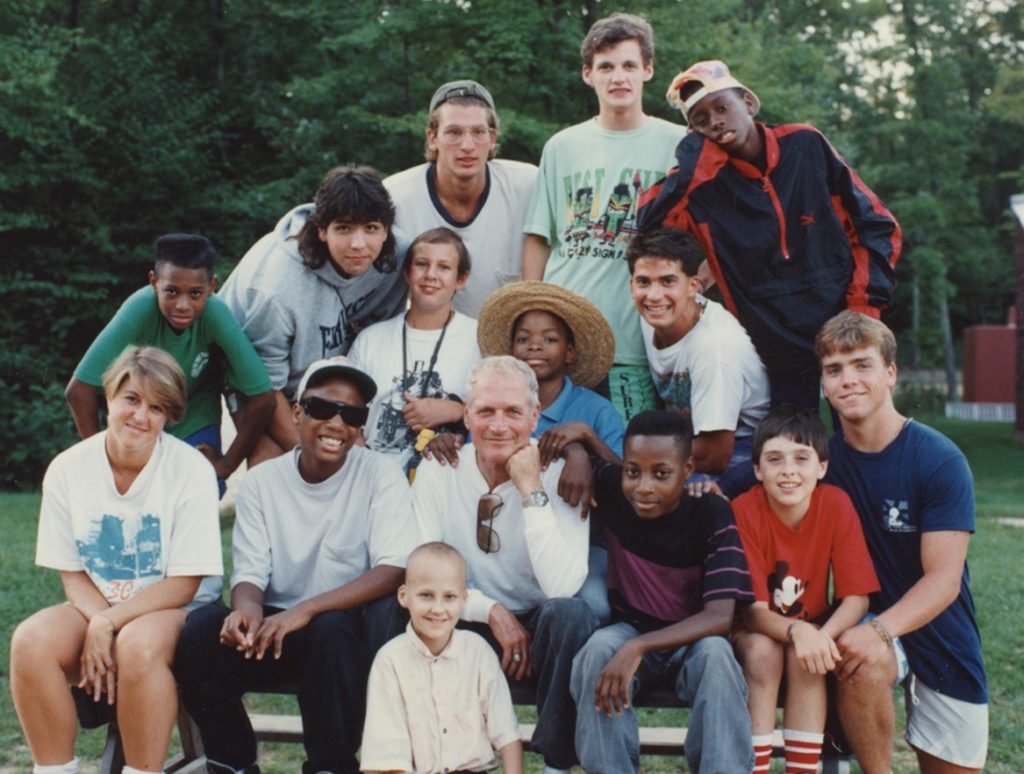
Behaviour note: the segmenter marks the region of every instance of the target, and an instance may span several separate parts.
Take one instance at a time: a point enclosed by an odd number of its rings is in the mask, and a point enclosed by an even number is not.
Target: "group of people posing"
[[[471,79],[442,84],[429,102],[425,163],[382,180],[367,166],[329,171],[312,202],[295,208],[246,253],[218,293],[212,245],[201,235],[171,234],[158,238],[148,284],[130,297],[87,351],[65,390],[82,441],[55,458],[44,479],[36,562],[60,571],[67,600],[22,621],[11,640],[11,687],[38,774],[74,774],[76,726],[117,718],[129,774],[162,770],[180,700],[199,727],[211,773],[258,772],[257,749],[243,694],[286,686],[298,693],[309,772],[412,772],[523,771],[523,750],[507,681],[534,680],[538,718],[531,742],[550,773],[572,769],[617,774],[640,769],[635,698],[660,684],[692,707],[685,748],[694,772],[767,772],[780,701],[787,773],[816,771],[831,690],[843,729],[864,772],[890,772],[896,683],[905,686],[908,740],[923,772],[979,771],[987,751],[987,686],[965,559],[974,521],[972,478],[964,457],[948,439],[896,411],[896,339],[878,317],[890,301],[901,236],[895,219],[816,129],[756,122],[760,99],[719,61],[698,62],[674,78],[667,92],[685,126],[644,115],[641,93],[654,74],[652,29],[641,17],[618,13],[595,22],[581,45],[582,77],[598,97],[599,114],[550,138],[538,166],[495,159],[500,124],[491,93]],[[230,605],[222,602],[218,486],[246,459],[249,466],[235,500]],[[219,434],[222,392],[238,432],[225,450]],[[822,392],[838,431],[830,438],[819,413]]]

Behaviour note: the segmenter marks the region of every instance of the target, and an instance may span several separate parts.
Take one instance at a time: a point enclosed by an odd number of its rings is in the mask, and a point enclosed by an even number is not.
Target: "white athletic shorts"
[[[906,741],[912,746],[940,759],[963,767],[981,769],[985,766],[988,742],[988,705],[970,703],[941,694],[920,682],[911,671],[904,685],[907,719]]]

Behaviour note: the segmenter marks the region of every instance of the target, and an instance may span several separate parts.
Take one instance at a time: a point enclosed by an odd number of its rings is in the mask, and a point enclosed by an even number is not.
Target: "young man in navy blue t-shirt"
[[[882,322],[848,310],[830,319],[816,337],[816,352],[821,364],[824,393],[841,420],[841,431],[831,439],[827,480],[842,487],[854,501],[882,589],[871,597],[871,612],[878,617],[846,631],[837,642],[842,655],[837,695],[842,723],[864,772],[890,772],[894,714],[891,686],[897,681],[897,646],[904,646],[910,672],[905,681],[908,743],[914,748],[922,773],[980,771],[986,762],[988,728],[987,686],[966,561],[970,533],[975,530],[973,482],[965,457],[947,437],[898,413],[891,397],[896,382],[895,337]]]

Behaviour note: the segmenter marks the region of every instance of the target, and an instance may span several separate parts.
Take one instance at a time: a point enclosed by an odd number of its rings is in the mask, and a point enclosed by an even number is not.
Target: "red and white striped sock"
[[[770,768],[770,760],[772,752],[772,733],[762,735],[755,735],[752,737],[755,760],[754,763],[753,772],[768,772]]]
[[[812,774],[817,771],[817,766],[820,758],[824,735],[822,734],[784,728],[783,732],[786,774]]]

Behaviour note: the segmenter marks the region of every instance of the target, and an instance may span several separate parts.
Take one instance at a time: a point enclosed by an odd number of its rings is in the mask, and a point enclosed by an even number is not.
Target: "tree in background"
[[[592,21],[617,9],[646,14],[657,31],[655,74],[646,111],[678,121],[659,95],[677,70],[701,58],[723,58],[759,92],[767,122],[811,122],[827,133],[906,226],[907,249],[897,269],[902,283],[891,321],[923,367],[943,362],[964,325],[1001,320],[1010,301],[1012,268],[1006,198],[1024,185],[1024,63],[1021,7],[998,0],[686,0],[611,3],[594,0],[363,0],[302,4],[279,0],[62,0],[10,0],[0,6],[0,382],[4,390],[0,487],[35,486],[48,460],[74,437],[60,393],[75,363],[120,302],[144,281],[156,235],[189,230],[209,235],[225,259],[224,271],[291,206],[309,198],[326,169],[350,161],[373,164],[386,174],[419,161],[428,99],[439,83],[463,76],[481,80],[496,97],[502,121],[502,156],[535,162],[549,134],[594,113],[593,95],[580,80],[579,41]],[[947,319],[951,336],[938,335]]]

